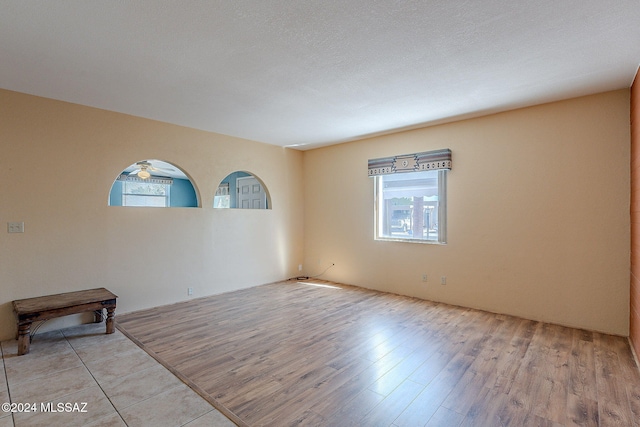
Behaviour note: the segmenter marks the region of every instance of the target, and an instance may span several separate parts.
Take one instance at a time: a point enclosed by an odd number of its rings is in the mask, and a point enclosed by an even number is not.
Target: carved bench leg
[[[94,313],[94,323],[101,323],[104,319],[103,310],[101,309],[99,310],[95,310]]]
[[[18,355],[23,355],[29,353],[30,347],[30,338],[31,340],[30,333],[31,323],[26,323],[18,325]]]
[[[106,334],[110,334],[114,333],[114,317],[115,307],[109,307],[107,309],[106,330]]]

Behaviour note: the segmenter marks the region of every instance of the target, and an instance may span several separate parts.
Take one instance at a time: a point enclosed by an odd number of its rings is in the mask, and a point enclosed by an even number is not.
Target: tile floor
[[[68,329],[38,334],[34,337],[29,355],[17,356],[17,340],[11,340],[0,343],[2,358],[0,362],[0,403],[10,402],[36,404],[37,412],[27,413],[13,413],[0,411],[0,427],[73,426],[131,426],[184,426],[191,427],[214,426],[235,426],[227,418],[117,330],[111,335],[104,334],[104,324],[87,324]],[[69,403],[73,412],[42,412],[42,404],[46,405],[54,408]],[[86,403],[85,412],[79,412],[82,403]]]

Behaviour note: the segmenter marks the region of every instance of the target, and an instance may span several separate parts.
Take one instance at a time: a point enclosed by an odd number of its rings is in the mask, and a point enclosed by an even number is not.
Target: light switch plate
[[[8,233],[24,233],[24,222],[9,222],[7,223],[8,227]]]

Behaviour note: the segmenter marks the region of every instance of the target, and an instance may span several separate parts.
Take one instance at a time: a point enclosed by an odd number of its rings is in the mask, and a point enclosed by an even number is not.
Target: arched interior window
[[[112,185],[109,198],[109,206],[160,207],[198,207],[198,197],[193,183],[181,169],[170,163],[155,159],[149,159],[134,163],[122,171]]]
[[[256,176],[248,172],[242,171],[236,171],[226,176],[219,184],[214,199],[214,208],[264,209],[271,209],[271,202],[268,190],[262,181]]]

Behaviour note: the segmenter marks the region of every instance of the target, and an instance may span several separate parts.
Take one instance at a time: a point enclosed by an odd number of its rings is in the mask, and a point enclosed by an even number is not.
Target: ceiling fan
[[[148,161],[144,161],[136,162],[134,171],[129,172],[128,176],[136,176],[141,179],[147,179],[151,177],[153,172],[160,172],[160,173],[164,172],[168,174],[176,171],[172,169],[167,169],[155,167]]]

